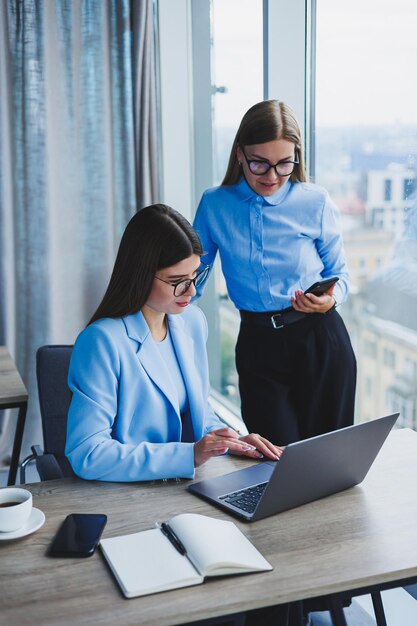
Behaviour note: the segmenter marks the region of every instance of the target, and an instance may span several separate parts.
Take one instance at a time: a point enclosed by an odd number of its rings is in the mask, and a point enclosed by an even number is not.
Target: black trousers
[[[353,424],[356,381],[356,360],[345,325],[338,312],[334,310],[327,314],[308,314],[305,318],[279,329],[257,325],[252,322],[242,321],[236,348],[236,364],[239,377],[239,385],[243,418],[249,432],[256,432],[277,444],[283,445]]]
[[[242,321],[236,348],[236,361],[241,399],[242,415],[249,432],[257,432],[277,444],[283,445],[353,424],[356,381],[356,360],[345,325],[337,311],[333,310],[327,315],[309,314],[303,319],[278,329],[255,325],[251,322]],[[264,623],[301,624],[303,612],[328,610],[327,602],[320,597],[312,600],[264,609]],[[248,615],[248,625],[258,618],[255,611]],[[350,598],[346,597],[345,605],[350,605]],[[284,611],[288,611],[287,619]]]

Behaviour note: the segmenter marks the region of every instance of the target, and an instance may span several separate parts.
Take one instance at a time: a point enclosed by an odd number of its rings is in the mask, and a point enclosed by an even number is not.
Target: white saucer
[[[25,525],[17,530],[8,532],[0,532],[0,541],[6,540],[10,540],[20,538],[30,534],[42,527],[45,521],[45,516],[43,512],[37,508],[33,507],[29,518]]]

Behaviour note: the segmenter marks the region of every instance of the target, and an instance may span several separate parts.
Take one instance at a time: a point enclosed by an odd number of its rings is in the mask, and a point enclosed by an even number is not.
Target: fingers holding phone
[[[326,313],[335,306],[336,301],[333,296],[333,292],[339,277],[332,277],[313,284],[304,292],[300,290],[296,290],[295,295],[291,297],[292,305],[295,310],[306,313]]]

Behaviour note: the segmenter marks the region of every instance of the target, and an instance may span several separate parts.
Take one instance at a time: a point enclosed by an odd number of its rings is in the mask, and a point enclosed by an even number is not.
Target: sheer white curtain
[[[24,439],[24,453],[32,443],[41,442],[35,375],[35,354],[38,346],[49,343],[72,343],[96,307],[105,289],[121,235],[127,222],[136,210],[157,200],[155,63],[152,0],[112,0],[105,2],[93,0],[2,0],[0,7],[0,344],[6,344],[16,363],[29,391],[29,408]],[[14,429],[3,414],[0,424],[0,464],[10,453]]]

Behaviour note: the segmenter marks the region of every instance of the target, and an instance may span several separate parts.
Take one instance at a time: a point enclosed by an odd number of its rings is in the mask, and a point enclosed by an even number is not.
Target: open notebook
[[[125,596],[129,598],[203,583],[206,577],[273,570],[272,567],[233,522],[220,520],[197,514],[181,514],[171,518],[167,523],[168,529],[174,534],[169,538],[159,527],[133,534],[104,539],[100,543],[101,549]],[[179,547],[174,544],[178,538]]]

